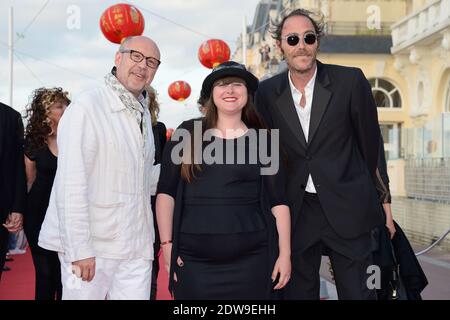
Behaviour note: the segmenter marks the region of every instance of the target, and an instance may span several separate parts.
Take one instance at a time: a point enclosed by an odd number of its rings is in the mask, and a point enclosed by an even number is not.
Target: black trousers
[[[8,239],[9,233],[6,228],[4,228],[1,224],[0,227],[0,282],[3,270],[4,264],[5,264],[6,254],[8,250]]]
[[[47,250],[40,247],[35,244],[30,244],[31,251],[35,270],[35,300],[61,300],[62,294],[61,271],[60,263],[57,252]]]
[[[284,292],[284,298],[291,300],[315,300],[320,299],[320,277],[319,273],[321,258],[324,253],[329,255],[333,270],[339,299],[362,300],[376,300],[376,290],[368,288],[367,281],[372,274],[367,270],[372,263],[372,245],[370,232],[355,239],[342,239],[331,227],[322,209],[317,195],[306,193],[303,202],[298,219],[294,227],[291,258],[292,264],[292,272],[291,279]]]

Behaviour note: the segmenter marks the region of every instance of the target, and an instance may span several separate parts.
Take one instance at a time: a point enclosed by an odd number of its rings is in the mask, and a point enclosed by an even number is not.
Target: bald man
[[[103,85],[89,90],[75,97],[61,120],[58,129],[58,167],[45,220],[40,231],[39,246],[59,252],[62,270],[63,299],[101,300],[108,299],[116,300],[121,299],[148,300],[150,293],[154,235],[154,225],[150,199],[155,193],[160,167],[153,165],[155,152],[151,121],[144,94],[144,87],[152,82],[160,63],[160,52],[155,42],[144,36],[125,38],[115,56],[115,67],[105,77]]]

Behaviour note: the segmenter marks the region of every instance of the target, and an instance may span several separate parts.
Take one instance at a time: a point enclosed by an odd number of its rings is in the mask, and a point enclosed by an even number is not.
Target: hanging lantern
[[[189,97],[191,93],[191,89],[189,84],[187,82],[183,81],[176,81],[171,84],[168,89],[168,93],[171,98],[178,101],[183,101]]]
[[[100,19],[100,28],[105,37],[110,41],[114,43],[120,44],[125,37],[142,35],[145,24],[143,16],[139,10],[134,6],[127,4],[116,4],[106,9],[103,13]]]
[[[167,141],[169,141],[173,133],[174,129],[172,128],[168,128],[166,131],[166,137]]]
[[[230,49],[228,45],[224,41],[217,39],[212,39],[204,42],[200,47],[198,53],[198,57],[202,65],[206,67],[211,69],[223,62],[230,60]]]

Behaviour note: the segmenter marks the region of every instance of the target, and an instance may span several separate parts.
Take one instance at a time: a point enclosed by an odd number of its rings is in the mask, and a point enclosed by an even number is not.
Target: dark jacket
[[[153,164],[157,164],[161,163],[163,150],[167,139],[166,138],[166,127],[163,123],[158,121],[152,128],[154,137],[155,147],[155,163]]]
[[[311,174],[323,210],[330,224],[342,239],[355,238],[370,231],[381,223],[381,211],[374,182],[378,156],[378,146],[380,134],[377,116],[377,111],[372,95],[370,85],[360,69],[317,63],[317,73],[314,89],[308,143],[306,140],[293,101],[287,71],[261,82],[255,97],[256,107],[270,128],[279,129],[281,146],[284,150],[287,157],[287,194],[291,209],[293,234],[296,232],[296,221],[299,215],[309,174]]]
[[[9,213],[13,212],[24,213],[26,190],[26,182],[23,149],[23,125],[20,113],[4,104],[0,103],[0,219],[3,224]]]

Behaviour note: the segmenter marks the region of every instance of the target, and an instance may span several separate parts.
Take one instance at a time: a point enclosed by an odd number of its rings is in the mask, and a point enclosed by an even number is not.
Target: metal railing
[[[331,35],[391,35],[391,26],[394,22],[381,22],[379,28],[375,27],[369,26],[366,21],[358,21],[350,22],[340,21],[336,22],[330,21],[325,24],[325,33]]]
[[[419,256],[428,252],[434,248],[436,246],[442,241],[445,239],[448,234],[450,234],[450,227],[444,234],[435,241],[428,247],[414,254],[417,256]]]

